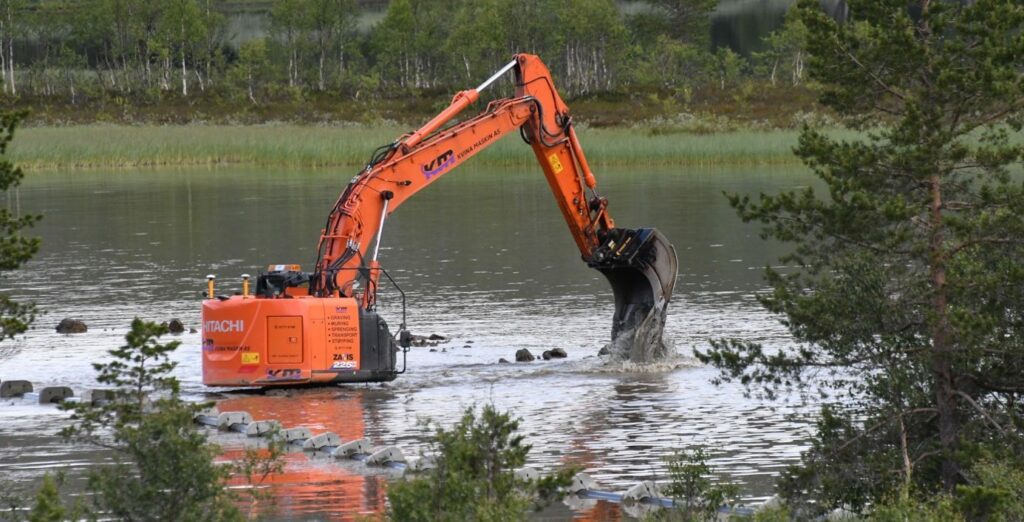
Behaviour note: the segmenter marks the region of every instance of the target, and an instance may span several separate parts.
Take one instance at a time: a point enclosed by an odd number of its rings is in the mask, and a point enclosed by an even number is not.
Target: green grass
[[[288,125],[244,126],[206,126],[200,125],[166,126],[85,125],[62,127],[31,127],[18,130],[9,152],[10,158],[26,170],[235,164],[292,167],[339,166],[363,166],[376,146],[392,141],[408,129],[395,127],[327,127]],[[691,165],[695,166],[791,164],[798,162],[791,152],[798,134],[791,130],[740,131],[709,134],[670,133],[654,134],[642,128],[594,128],[579,130],[580,138],[592,165]],[[535,162],[530,149],[514,134],[480,154],[475,163],[490,165],[519,165]]]

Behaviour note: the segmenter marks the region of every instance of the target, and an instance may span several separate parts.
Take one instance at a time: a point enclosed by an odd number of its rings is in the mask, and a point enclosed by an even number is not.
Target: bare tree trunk
[[[908,500],[912,484],[913,464],[909,453],[908,440],[908,436],[902,412],[898,418],[898,424],[900,432],[900,447],[902,456],[904,471],[904,480],[901,495],[901,500]]]
[[[9,83],[7,78],[6,55],[3,44],[6,37],[6,26],[1,19],[0,22],[0,80],[3,84],[3,91],[6,95],[9,91]]]
[[[13,13],[13,7],[11,2],[7,2],[7,18],[5,26],[7,30],[6,34],[7,38],[7,61],[9,76],[10,95],[17,95],[17,90],[14,65],[15,59],[13,49],[14,32]]]
[[[324,42],[321,42],[320,52],[319,59],[318,84],[318,88],[321,92],[325,90],[325,73],[326,51],[326,46]]]
[[[256,100],[254,96],[254,84],[252,71],[252,67],[250,66],[247,71],[248,81],[248,90],[249,98],[255,106],[257,104]]]
[[[8,24],[9,29],[8,40],[8,54],[7,61],[9,68],[9,73],[10,95],[17,95],[17,90],[14,65],[15,59],[13,49],[13,21],[11,17],[10,5],[8,5]]]
[[[934,293],[932,305],[934,317],[931,334],[932,354],[932,373],[938,418],[939,438],[942,451],[941,460],[941,477],[944,491],[952,494],[958,481],[959,468],[954,456],[957,447],[958,423],[951,361],[952,357],[948,334],[949,305],[946,284],[946,258],[942,209],[943,204],[940,177],[935,173],[929,180],[932,199],[930,207],[930,273],[932,289]]]
[[[795,55],[794,61],[793,76],[793,85],[799,85],[802,81],[803,71],[804,67],[803,54],[802,50],[798,50]]]
[[[182,95],[188,97],[187,72],[185,55],[184,48],[181,53],[182,82]]]
[[[68,81],[69,89],[71,100],[72,105],[75,105],[77,96],[74,79],[74,71],[70,68],[66,68],[66,80]]]

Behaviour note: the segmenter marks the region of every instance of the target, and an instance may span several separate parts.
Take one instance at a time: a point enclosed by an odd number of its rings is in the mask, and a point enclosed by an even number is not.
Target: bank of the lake
[[[283,167],[363,166],[376,147],[390,142],[411,129],[397,126],[306,126],[281,124],[252,126],[202,125],[163,126],[98,125],[20,128],[9,152],[11,159],[27,170],[50,170],[76,168],[131,168],[153,166],[247,165]],[[798,160],[791,154],[799,132],[794,130],[744,130],[703,134],[680,129],[640,126],[634,127],[580,129],[580,136],[591,164],[598,166],[738,166],[795,164]],[[475,161],[478,165],[496,166],[527,165],[536,160],[518,136],[510,136],[480,154]]]

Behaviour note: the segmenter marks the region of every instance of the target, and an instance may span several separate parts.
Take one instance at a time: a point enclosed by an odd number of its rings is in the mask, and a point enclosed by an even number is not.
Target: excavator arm
[[[598,195],[595,180],[575,132],[569,110],[554,88],[549,71],[538,57],[522,53],[479,87],[457,93],[450,106],[421,128],[389,145],[358,175],[352,179],[335,204],[320,239],[316,269],[311,279],[311,294],[322,297],[333,296],[358,297],[366,309],[374,307],[380,271],[378,254],[385,218],[410,197],[506,135],[518,131],[532,147],[584,261],[608,276],[616,296],[616,312],[613,322],[613,336],[632,359],[646,359],[658,354],[644,354],[634,350],[637,340],[649,345],[641,349],[662,351],[661,322],[675,282],[677,265],[676,255],[670,244],[654,229],[616,229],[607,208],[608,200]],[[480,96],[480,92],[510,69],[515,71],[516,92],[514,97],[492,101],[483,113],[441,130]],[[635,332],[644,322],[654,320],[653,331]]]
[[[585,263],[606,275],[615,295],[611,350],[618,357],[639,362],[655,359],[668,351],[662,337],[667,308],[676,279],[677,259],[672,245],[654,228],[617,228],[608,211],[608,201],[598,194],[595,180],[575,132],[569,110],[554,88],[549,71],[536,56],[521,54],[477,88],[457,93],[450,106],[421,128],[379,149],[365,169],[350,181],[331,210],[319,242],[314,270],[307,275],[296,265],[274,265],[257,279],[256,292],[250,296],[247,275],[240,295],[216,295],[213,276],[209,276],[207,298],[203,303],[203,382],[211,386],[274,386],[312,383],[388,381],[397,377],[398,348],[385,320],[376,313],[376,297],[381,273],[378,255],[387,217],[409,198],[506,135],[517,131],[532,148]],[[515,96],[491,101],[483,113],[453,124],[455,117],[480,98],[480,92],[510,70],[515,70]],[[405,333],[404,314],[400,332]]]

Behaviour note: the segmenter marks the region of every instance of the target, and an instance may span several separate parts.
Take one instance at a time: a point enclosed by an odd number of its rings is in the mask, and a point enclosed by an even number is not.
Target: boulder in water
[[[82,321],[69,318],[65,318],[56,326],[56,333],[69,334],[83,333],[87,332],[87,325]]]
[[[555,348],[544,353],[550,354],[550,358],[566,358],[567,354],[565,350],[561,348]]]
[[[498,363],[503,364],[507,364],[510,362],[504,358],[500,358],[498,361]]]
[[[168,326],[169,332],[173,334],[179,334],[184,332],[185,328],[181,320],[174,318],[169,321]]]
[[[527,349],[524,348],[516,351],[515,358],[517,362],[529,362],[535,360],[535,358],[531,352]]]

